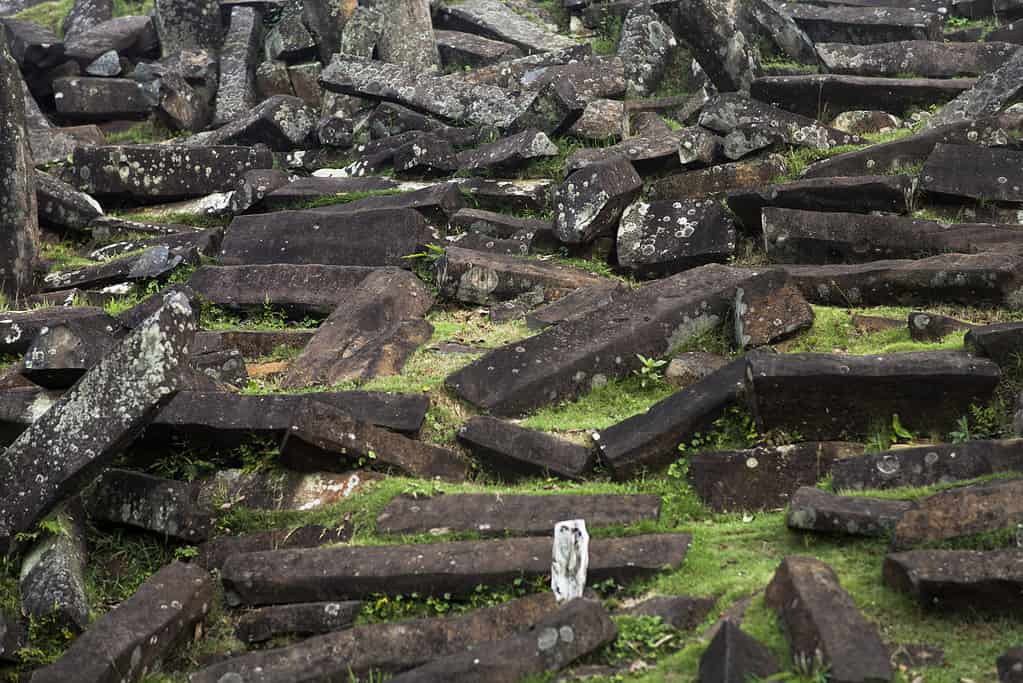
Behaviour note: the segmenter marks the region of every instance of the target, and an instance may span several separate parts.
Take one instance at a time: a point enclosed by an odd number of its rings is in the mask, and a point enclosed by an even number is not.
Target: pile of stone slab
[[[0,0],[0,547],[17,568],[19,615],[0,613],[0,659],[32,681],[138,681],[170,661],[197,683],[328,680],[393,675],[396,681],[514,681],[558,671],[603,651],[619,634],[606,604],[592,593],[565,602],[535,589],[551,575],[552,534],[558,523],[577,519],[600,532],[588,543],[587,580],[628,586],[664,571],[681,572],[694,535],[662,518],[660,496],[575,493],[576,482],[658,478],[685,453],[685,484],[709,515],[784,512],[789,530],[874,545],[884,585],[934,610],[1014,613],[1022,606],[1023,440],[969,438],[866,453],[879,423],[946,436],[985,406],[1008,410],[1022,350],[1023,244],[1023,27],[1020,1],[922,0],[600,0],[157,0],[150,13],[124,17],[110,0],[75,0],[57,26],[33,21],[35,0]],[[764,589],[796,663],[816,663],[834,682],[893,681],[893,655],[880,636],[875,605],[859,605],[830,567],[814,557],[787,556]],[[876,354],[794,353],[785,343],[814,326],[820,307],[912,306],[913,313],[893,325],[941,348]],[[115,529],[181,551],[118,605],[97,605],[88,585],[98,536]],[[530,428],[518,420],[608,387],[629,392],[672,355],[666,374],[676,385],[636,411],[566,434]],[[698,669],[701,683],[768,679],[781,671],[775,653],[727,619],[709,636]],[[717,599],[658,596],[614,616],[656,616],[683,632],[705,621]],[[174,660],[223,604],[241,647],[194,665]],[[392,621],[365,619],[365,603],[410,595],[460,604],[456,614]],[[372,530],[361,513],[313,523],[387,479],[419,480],[380,508]],[[763,439],[746,449],[691,448],[737,411]],[[445,313],[515,330],[509,344],[446,337]],[[41,619],[69,635],[61,657],[27,671]],[[439,491],[481,481],[510,485],[543,479],[554,494]],[[531,593],[500,604],[462,610],[483,591],[526,585]],[[675,353],[707,333],[720,335],[729,357]],[[1023,652],[1015,648],[993,664],[1004,682],[1023,680]],[[445,354],[443,380],[421,390],[405,381]],[[259,531],[228,529],[239,510],[274,521]],[[963,321],[941,314],[948,305],[991,310]],[[256,443],[273,467],[249,459]],[[1023,399],[1014,420],[1023,435]]]

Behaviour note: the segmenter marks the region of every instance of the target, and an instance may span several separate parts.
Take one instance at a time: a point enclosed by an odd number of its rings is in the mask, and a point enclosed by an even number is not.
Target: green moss
[[[74,5],[74,0],[51,0],[33,6],[23,10],[12,17],[19,20],[33,22],[51,30],[59,37],[63,36],[62,23]]]
[[[108,133],[105,136],[108,144],[145,144],[165,141],[175,137],[175,133],[156,121],[150,119],[137,123],[127,130]]]
[[[40,251],[41,258],[49,263],[51,271],[69,270],[99,265],[96,261],[81,257],[78,252],[82,245],[72,242],[66,241],[58,243],[44,243]]]
[[[815,317],[812,327],[783,345],[786,352],[804,352],[870,354],[949,349],[962,349],[964,332],[953,333],[939,342],[917,342],[910,338],[908,324],[876,332],[858,333],[852,319],[857,314],[889,318],[904,321],[913,308],[882,307],[867,309],[843,309],[819,306],[813,306]]]
[[[212,216],[198,213],[176,212],[161,212],[141,210],[129,212],[111,212],[111,215],[124,220],[145,223],[166,224],[180,224],[204,229],[227,226],[232,220],[232,216]]]

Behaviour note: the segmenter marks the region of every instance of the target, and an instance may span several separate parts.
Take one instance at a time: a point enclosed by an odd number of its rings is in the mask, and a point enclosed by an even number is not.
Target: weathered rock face
[[[946,105],[934,116],[929,119],[927,126],[931,128],[996,115],[1018,97],[1023,79],[1023,51],[1017,51],[997,69],[988,73],[979,79],[974,86],[957,97]]]
[[[408,67],[415,74],[438,71],[440,59],[431,21],[429,0],[372,0],[366,5],[374,8],[383,18],[381,34],[377,46],[379,59]]]
[[[56,518],[60,526],[60,531],[37,542],[26,555],[22,563],[19,580],[19,591],[23,611],[37,619],[56,615],[58,622],[76,632],[84,631],[89,623],[90,611],[85,582],[87,555],[83,516],[79,510],[59,512]]]
[[[247,612],[239,620],[236,630],[237,637],[245,643],[257,643],[266,641],[279,636],[308,636],[337,631],[350,627],[359,613],[364,603],[357,601],[342,601],[273,606]]]
[[[957,196],[989,201],[1014,202],[1023,202],[1023,184],[1019,179],[1020,169],[1023,165],[1023,153],[991,147],[978,147],[971,145],[956,145],[938,144],[930,154],[921,172],[921,188],[931,193]]]
[[[619,631],[600,601],[579,598],[571,601],[545,617],[531,629],[502,640],[484,644],[473,650],[443,657],[392,679],[397,683],[439,683],[443,681],[462,683],[483,680],[495,683],[515,683],[531,676],[559,670],[580,658],[615,640]]]
[[[42,416],[7,449],[0,461],[0,488],[5,492],[0,510],[0,537],[4,548],[10,548],[16,534],[27,531],[61,500],[79,490],[130,441],[134,432],[152,418],[155,408],[180,386],[187,361],[187,350],[196,329],[192,312],[183,296],[175,295],[153,316],[135,330]]]
[[[278,604],[354,598],[380,592],[392,595],[414,591],[428,595],[470,595],[478,585],[502,585],[520,576],[527,579],[547,575],[550,570],[550,538],[524,538],[487,541],[463,541],[418,545],[358,546],[274,551],[236,555],[228,559],[222,570],[223,583],[231,604]],[[621,581],[652,575],[663,569],[681,567],[691,539],[687,534],[655,534],[613,539],[595,539],[590,543],[589,580],[597,582],[610,578]]]
[[[297,388],[318,384],[333,385],[348,381],[397,374],[415,349],[430,338],[433,327],[421,318],[433,306],[433,298],[427,286],[414,275],[406,271],[396,270],[372,273],[340,299],[338,308],[321,325],[300,356],[295,359],[284,382],[284,387]]]
[[[912,507],[912,503],[905,501],[834,495],[812,486],[806,486],[798,489],[789,502],[786,518],[787,526],[792,530],[856,536],[887,537],[895,527],[902,515]]]
[[[697,200],[640,202],[632,203],[623,213],[617,233],[617,257],[620,265],[645,276],[677,272],[712,262],[724,262],[734,253],[736,240],[734,224],[721,204],[713,200]]]
[[[927,78],[950,78],[966,76],[980,76],[999,68],[1015,53],[1019,46],[1006,43],[948,43],[933,41],[904,41],[869,45],[855,45],[839,43],[819,43],[815,46],[817,54],[829,72],[833,73],[866,76],[896,77],[900,74],[910,73]]]
[[[18,66],[9,53],[4,31],[0,30],[0,121],[0,195],[0,292],[15,298],[32,293],[34,286],[34,270],[38,257],[39,235],[33,165],[25,123],[24,91]]]
[[[256,148],[218,146],[204,147],[187,147],[171,145],[132,145],[134,146],[80,147],[75,150],[73,161],[82,189],[90,194],[127,196],[142,199],[161,199],[165,200],[204,196],[211,193],[233,190],[241,183],[245,173],[253,169],[272,168],[273,160],[269,150]]]
[[[617,53],[624,63],[629,87],[638,96],[649,96],[656,88],[663,76],[671,50],[676,47],[677,43],[671,30],[648,5],[638,5],[629,11],[622,26]]]
[[[255,70],[258,59],[258,52],[262,14],[256,8],[239,6],[231,9],[229,20],[229,26],[221,53],[219,83],[217,91],[214,123],[225,123],[244,114],[255,105],[255,95],[256,91]]]
[[[436,17],[437,27],[465,31],[478,34],[515,45],[527,53],[541,53],[574,46],[574,41],[552,33],[516,13],[509,7],[497,0],[467,0],[440,9]]]
[[[221,39],[220,8],[218,3],[211,0],[160,0],[156,4],[155,22],[163,56],[170,57],[184,50],[207,50],[214,51],[220,48]]]
[[[700,660],[699,677],[700,683],[744,683],[752,677],[768,677],[780,671],[777,661],[765,646],[745,633],[731,621],[725,620]]]
[[[885,559],[883,573],[885,583],[892,588],[904,592],[917,599],[923,606],[963,610],[981,610],[995,612],[1015,612],[1023,603],[1020,598],[1020,588],[1023,583],[1023,551],[1016,548],[984,552],[963,550],[920,550],[889,554]]]
[[[580,479],[593,468],[594,458],[591,450],[548,434],[523,428],[491,417],[479,416],[468,419],[459,432],[457,439],[488,467],[507,477],[514,478],[522,476],[545,475],[550,474],[570,479]]]
[[[1023,490],[1023,480],[1010,481],[967,486],[943,491],[917,502],[914,508],[903,514],[895,528],[891,547],[897,550],[938,543],[977,534],[1012,530],[1023,521],[1023,508],[1021,494]]]
[[[848,593],[842,587],[835,573],[828,565],[814,558],[791,556],[784,559],[766,590],[766,603],[777,612],[783,623],[793,654],[812,662],[819,654],[828,668],[830,679],[838,683],[872,683],[891,680],[893,674],[887,649],[882,642],[876,627],[866,620]]]
[[[609,161],[593,164],[570,175],[555,193],[555,232],[559,240],[568,244],[584,244],[599,236],[614,233],[624,210],[638,195],[642,187],[642,180],[629,162],[621,158],[616,158]]]
[[[748,357],[747,380],[754,415],[762,432],[777,428],[789,429],[811,439],[830,440],[868,433],[872,420],[891,420],[894,413],[912,429],[947,429],[973,402],[986,400],[998,382],[1000,372],[994,363],[962,353],[937,351],[866,356],[838,354],[759,354]],[[934,393],[940,384],[943,401],[934,401]]]
[[[657,519],[660,511],[660,499],[655,496],[622,496],[610,495],[541,497],[497,494],[452,494],[425,498],[402,496],[394,498],[377,518],[377,528],[381,533],[398,534],[477,532],[486,535],[550,535],[558,521],[570,519],[585,519],[588,529],[617,524],[628,525],[647,519]]]
[[[192,675],[193,683],[218,683],[224,677],[238,676],[245,680],[261,683],[298,683],[319,677],[325,679],[367,674],[371,671],[402,672],[440,657],[465,651],[468,647],[505,638],[530,627],[551,611],[555,605],[552,593],[544,593],[518,599],[496,606],[473,611],[457,617],[408,620],[359,626],[332,634],[310,638],[292,646],[265,651],[256,651],[215,664]]]
[[[168,655],[176,644],[192,636],[194,627],[202,622],[212,605],[214,594],[211,578],[205,571],[197,566],[173,562],[151,576],[134,595],[103,616],[84,634],[77,639],[66,653],[54,663],[33,672],[30,679],[34,683],[58,683],[69,680],[97,683],[113,680],[138,680],[156,662]]]
[[[839,459],[860,454],[863,450],[858,445],[838,442],[808,442],[788,446],[755,448],[751,450],[695,453],[689,457],[688,478],[697,494],[706,505],[716,511],[732,511],[782,508],[786,506],[795,492],[803,486],[813,486],[829,474],[833,463]]]

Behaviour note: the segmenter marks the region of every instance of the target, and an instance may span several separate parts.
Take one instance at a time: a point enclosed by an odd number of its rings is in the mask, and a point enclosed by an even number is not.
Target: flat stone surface
[[[1023,181],[1019,180],[1023,165],[1023,153],[999,148],[938,144],[928,157],[920,176],[921,188],[927,192],[988,201],[1023,202]]]
[[[34,683],[57,683],[72,680],[88,683],[100,683],[112,680],[138,680],[155,662],[165,659],[177,644],[192,637],[194,627],[202,621],[212,606],[214,591],[209,575],[198,567],[174,561],[148,578],[134,595],[98,619],[85,634],[75,640],[65,654],[53,663],[32,673],[30,680]]]
[[[287,647],[252,652],[211,665],[193,674],[192,683],[220,683],[223,677],[235,675],[253,683],[297,683],[317,678],[333,678],[367,674],[372,671],[399,672],[413,668],[439,657],[464,651],[470,646],[502,639],[530,627],[555,608],[553,593],[541,593],[454,617],[420,619],[364,625],[338,632],[310,638]]]
[[[958,122],[996,115],[1017,98],[1020,91],[1020,76],[1023,71],[1023,52],[1017,51],[1000,67],[982,76],[972,88],[964,92],[950,102],[928,121],[927,126],[932,128]],[[991,36],[992,40],[999,40],[997,32]]]
[[[712,197],[732,191],[750,188],[757,188],[774,183],[788,171],[784,157],[772,154],[766,157],[758,158],[723,164],[718,164],[706,169],[694,170],[657,179],[652,182],[649,193],[651,198],[657,200],[678,200],[684,198]]]
[[[965,343],[968,347],[973,348],[983,355],[1004,366],[1013,362],[1016,356],[1023,348],[1023,324],[1017,323],[997,323],[990,325],[971,327],[965,337]]]
[[[16,534],[28,531],[64,498],[79,491],[131,441],[133,435],[151,419],[159,407],[181,384],[189,346],[195,331],[194,316],[184,297],[177,295],[133,332],[29,427],[4,453],[0,461],[0,485],[5,503],[0,508],[0,537],[3,547],[9,550]],[[141,367],[138,362],[139,357],[147,360]]]
[[[705,378],[655,404],[645,412],[631,417],[595,434],[593,438],[605,463],[616,479],[626,479],[644,471],[656,471],[678,460],[678,445],[699,431],[708,428],[739,396],[743,386],[746,359],[739,359],[710,374]]]
[[[912,502],[854,496],[841,496],[832,494],[812,486],[805,486],[798,489],[790,500],[786,516],[786,524],[791,530],[842,535],[876,537],[889,537],[901,516],[912,507]]]
[[[970,255],[950,254],[914,260],[888,260],[852,265],[790,265],[785,268],[810,303],[843,307],[896,305],[901,306],[917,306],[941,303],[956,303],[972,306],[984,302],[1004,306],[1014,300],[1023,274],[1023,261],[1018,256],[1002,253],[983,253]]]
[[[72,165],[83,190],[93,195],[115,195],[146,199],[163,199],[199,197],[215,192],[231,191],[239,185],[244,173],[253,169],[273,167],[270,150],[242,147],[187,147],[175,145],[133,145],[129,146],[81,147],[75,149]]]
[[[944,444],[900,449],[868,454],[836,463],[833,469],[833,485],[836,491],[926,486],[974,478],[1023,467],[1023,440],[1018,439],[1002,440],[980,440],[954,444]]]
[[[987,400],[1001,376],[997,366],[989,361],[954,351],[926,351],[864,356],[841,354],[755,354],[747,358],[746,376],[751,405],[759,430],[763,433],[775,428],[797,433],[808,439],[833,440],[867,434],[874,420],[888,421],[897,413],[903,424],[914,430],[947,429],[962,415],[968,412],[970,404]],[[935,392],[940,392],[942,401],[934,401]]]
[[[735,288],[757,277],[749,271],[711,264],[691,270],[650,284],[616,298],[611,304],[583,317],[564,322],[540,334],[494,351],[447,378],[446,383],[460,397],[501,416],[513,416],[546,404],[577,396],[588,390],[593,377],[599,375],[608,378],[624,376],[636,367],[636,354],[657,358],[668,352],[678,339],[684,338],[694,331],[720,323],[734,298]]]
[[[420,214],[410,209],[391,209],[346,213],[322,213],[314,210],[288,211],[237,217],[227,229],[222,246],[220,261],[222,265],[254,265],[287,263],[377,267],[386,266],[409,268],[411,262],[403,257],[418,252],[420,245],[430,241],[426,223]],[[292,238],[297,233],[305,233],[305,239],[299,241]]]
[[[594,464],[593,450],[542,432],[524,428],[509,422],[486,416],[475,416],[466,421],[458,432],[458,440],[488,467],[495,470],[505,477],[514,478],[551,474],[570,479],[580,479],[590,471]]]
[[[260,643],[282,636],[309,636],[338,631],[351,626],[365,603],[358,601],[344,601],[342,602],[325,602],[272,606],[249,611],[243,614],[239,620],[235,630],[237,637],[245,643]]]
[[[1023,522],[1023,507],[1020,502],[1023,491],[1023,480],[1008,481],[966,486],[943,491],[918,501],[912,509],[903,514],[895,528],[892,541],[892,549],[899,550],[925,545],[930,545],[978,534],[1015,530],[1018,524]]]
[[[949,610],[980,610],[998,612],[1013,612],[1021,607],[1020,588],[1023,583],[1023,551],[1016,548],[990,551],[950,550],[919,550],[889,554],[885,559],[883,573],[885,584],[918,600],[923,606]]]
[[[401,534],[477,532],[486,535],[550,535],[558,521],[570,519],[584,519],[588,529],[611,525],[627,525],[659,518],[661,501],[658,496],[581,495],[534,496],[495,494],[448,494],[429,498],[402,496],[394,497],[377,518],[377,531],[388,534]]]
[[[433,327],[422,318],[434,304],[430,290],[418,277],[405,270],[373,272],[348,291],[340,295],[337,309],[325,320],[299,356],[293,360],[282,383],[285,389],[296,389],[316,385],[332,386],[342,383],[398,374],[414,351],[432,337]]]
[[[1021,46],[1008,43],[989,42],[967,43],[947,43],[930,40],[913,40],[869,45],[858,45],[838,43],[817,43],[815,47],[817,55],[828,71],[832,73],[863,76],[896,77],[901,74],[909,73],[927,78],[947,78],[981,76],[1002,66]]]
[[[646,277],[675,273],[709,263],[727,261],[735,252],[736,235],[733,221],[721,204],[715,201],[694,199],[681,201],[666,200],[651,202],[639,201],[630,205],[623,214],[617,232],[617,257],[620,266]]]
[[[398,594],[403,593],[470,595],[478,585],[503,585],[521,577],[528,580],[550,572],[551,542],[546,537],[486,541],[465,541],[420,545],[372,546],[274,551],[236,555],[228,559],[221,572],[224,586],[231,604],[276,604],[359,598],[374,593]],[[590,543],[588,581],[597,582],[610,578],[621,582],[651,575],[665,568],[678,568],[683,561],[691,539],[688,534],[656,534],[615,539],[595,539]]]
[[[618,634],[618,629],[599,600],[578,598],[569,601],[539,621],[533,628],[502,640],[485,643],[471,651],[445,656],[394,678],[395,683],[438,683],[442,682],[463,683],[485,680],[495,683],[515,683],[528,677],[558,670],[614,641]]]
[[[448,6],[442,6],[434,19],[435,27],[465,31],[514,45],[527,53],[544,52],[574,46],[575,41],[547,30],[536,23],[514,12],[506,5],[495,0],[467,0]]]
[[[861,454],[863,448],[857,444],[836,442],[806,442],[786,446],[753,448],[749,450],[693,453],[689,457],[688,479],[698,497],[711,509],[718,512],[729,512],[784,508],[800,487],[813,486],[828,476],[835,461]]]
[[[317,525],[307,525],[293,529],[281,529],[237,535],[221,535],[199,545],[197,555],[194,562],[207,570],[220,569],[228,557],[235,554],[291,548],[315,547],[350,541],[353,531],[351,525],[344,522],[336,528],[329,528]]]
[[[7,355],[19,355],[25,353],[42,330],[56,325],[73,324],[81,328],[89,327],[99,333],[112,333],[118,329],[119,324],[101,308],[89,306],[75,307],[54,306],[23,311],[11,311],[0,313],[0,353]]]
[[[803,656],[812,661],[817,651],[821,654],[831,680],[837,683],[868,683],[891,680],[893,674],[888,653],[875,626],[866,620],[851,597],[841,585],[835,572],[825,563],[814,558],[791,556],[784,559],[766,590],[766,602],[779,616],[787,636],[793,656]]]
[[[452,451],[405,437],[352,418],[343,410],[319,401],[313,400],[298,404],[280,451],[282,461],[291,469],[308,470],[334,469],[336,461],[356,461],[360,467],[364,464],[384,468],[393,468],[405,474],[424,478],[458,482],[464,481],[469,465]]]

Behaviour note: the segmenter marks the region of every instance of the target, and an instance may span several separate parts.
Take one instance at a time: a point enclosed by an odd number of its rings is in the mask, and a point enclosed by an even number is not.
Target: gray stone
[[[555,233],[559,240],[568,244],[580,244],[587,243],[600,236],[614,233],[624,210],[638,195],[642,187],[642,180],[629,162],[621,158],[591,165],[572,174],[557,190],[555,196]]]
[[[967,90],[946,105],[936,114],[928,120],[926,126],[930,128],[996,115],[1017,99],[1023,86],[1023,50],[1018,50],[1001,67],[981,77],[972,88]]]
[[[936,13],[897,7],[848,7],[836,6],[820,7],[799,2],[788,2],[780,5],[780,9],[794,18],[797,23],[815,43],[830,42],[861,44],[883,43],[904,40],[940,41],[942,37],[942,16]]]
[[[436,40],[434,36],[430,13],[430,0],[371,0],[365,4],[376,9],[382,17],[381,32],[377,45],[378,58],[386,62],[403,65],[415,74],[419,74],[438,71],[440,60]]]
[[[255,72],[260,41],[262,14],[256,8],[239,6],[231,9],[228,27],[220,57],[219,84],[217,90],[214,123],[222,124],[245,115],[256,103],[256,83]]]
[[[301,99],[282,95],[274,95],[264,101],[249,113],[231,122],[214,132],[206,144],[250,146],[262,144],[275,151],[288,151],[307,148],[310,144],[317,125],[318,117]]]
[[[476,416],[463,424],[458,433],[458,440],[487,466],[510,479],[539,475],[554,475],[570,479],[580,479],[592,469],[594,462],[592,450],[544,433],[520,427],[512,423],[485,416]]]
[[[62,26],[63,37],[65,44],[71,39],[96,25],[112,18],[113,6],[112,0],[76,0],[71,10],[64,19]]]
[[[163,57],[170,57],[184,50],[206,50],[215,51],[219,48],[222,38],[220,8],[217,0],[156,0],[155,22]]]
[[[821,62],[830,73],[864,76],[895,77],[908,73],[927,78],[951,78],[969,76],[982,76],[1003,66],[1021,46],[1008,43],[979,42],[975,43],[948,43],[926,40],[914,40],[870,45],[856,45],[837,43],[818,43],[815,47]]]
[[[791,530],[844,535],[886,538],[891,534],[902,515],[914,505],[908,501],[890,500],[886,499],[835,495],[812,486],[805,486],[798,489],[789,502],[786,517],[786,524]]]
[[[24,115],[24,93],[20,72],[7,47],[7,41],[0,30],[0,112],[0,168],[6,169],[0,181],[0,291],[15,299],[31,293],[34,289],[34,274],[40,246],[34,173]]]
[[[239,640],[249,644],[263,642],[282,636],[310,636],[340,630],[351,627],[365,603],[358,601],[345,601],[343,602],[326,602],[273,606],[247,612],[240,618],[236,627],[236,634]]]
[[[38,620],[56,616],[57,622],[75,632],[80,633],[86,629],[90,620],[89,600],[86,591],[85,575],[87,556],[83,515],[76,505],[72,510],[63,510],[57,513],[55,518],[60,530],[37,541],[28,551],[22,561],[19,579],[19,590],[22,611]]]
[[[85,70],[88,75],[102,77],[113,77],[121,74],[121,65],[119,56],[116,51],[111,50],[102,54],[89,64]]]
[[[657,87],[663,77],[671,51],[676,48],[677,43],[670,27],[662,21],[649,5],[636,5],[628,13],[621,28],[621,35],[617,48],[617,54],[625,64],[626,76],[631,91],[641,97],[650,96]]]
[[[640,202],[632,203],[622,215],[617,234],[617,256],[619,265],[645,277],[675,273],[712,262],[724,262],[734,254],[736,241],[734,223],[720,203],[713,200],[697,200]]]
[[[481,36],[463,32],[438,30],[435,34],[442,65],[447,68],[468,68],[485,66],[521,57],[523,52],[517,47],[508,43],[489,39]]]
[[[129,442],[132,434],[153,416],[154,410],[181,384],[188,346],[194,333],[194,318],[185,298],[178,294],[122,342],[43,415],[7,449],[0,461],[0,478],[6,502],[1,508],[3,547],[10,548],[16,534],[27,531],[65,497],[78,491]],[[144,365],[137,364],[140,357],[148,359]]]
[[[511,8],[496,0],[466,0],[446,6],[441,5],[435,20],[438,28],[467,31],[515,45],[527,53],[544,52],[574,46],[574,41],[547,30],[526,18],[514,12]]]

